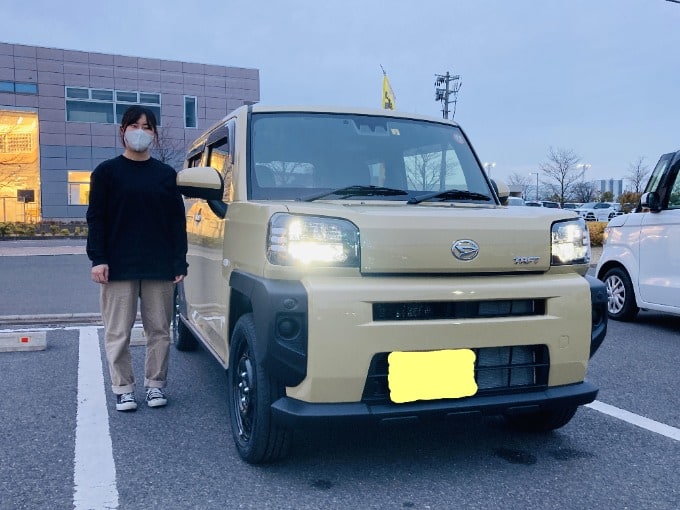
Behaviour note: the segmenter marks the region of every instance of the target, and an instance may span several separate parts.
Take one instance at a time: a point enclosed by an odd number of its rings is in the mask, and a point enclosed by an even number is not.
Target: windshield
[[[249,192],[250,199],[259,200],[276,199],[293,200],[322,199],[390,200],[403,201],[422,196],[426,193],[453,189],[469,193],[449,194],[442,200],[490,204],[492,194],[472,151],[460,129],[454,126],[424,121],[365,115],[314,113],[256,113],[252,115]]]

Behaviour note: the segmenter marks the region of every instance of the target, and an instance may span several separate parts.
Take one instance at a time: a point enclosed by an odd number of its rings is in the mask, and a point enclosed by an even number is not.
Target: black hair
[[[157,137],[158,134],[156,117],[153,111],[149,108],[137,105],[132,105],[124,113],[121,120],[120,135],[124,147],[125,145],[124,134],[127,127],[140,119],[142,115],[145,115],[149,126]]]

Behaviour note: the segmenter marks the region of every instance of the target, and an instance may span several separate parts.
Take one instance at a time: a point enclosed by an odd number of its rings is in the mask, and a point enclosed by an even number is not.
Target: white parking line
[[[631,424],[636,426],[678,441],[680,441],[680,429],[658,422],[616,407],[596,400],[590,404],[585,405],[588,407]]]
[[[78,372],[77,409],[75,443],[74,482],[74,510],[97,509],[118,509],[118,493],[116,483],[116,471],[113,457],[101,357],[97,327],[80,327]]]

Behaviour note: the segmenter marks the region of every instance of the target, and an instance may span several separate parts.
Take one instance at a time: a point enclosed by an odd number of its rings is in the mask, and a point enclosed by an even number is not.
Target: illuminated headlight
[[[346,220],[336,218],[296,215],[277,213],[270,218],[267,246],[267,256],[270,263],[283,266],[298,265],[307,265],[333,267],[358,267],[360,258],[359,239],[359,230],[354,224]]]
[[[551,264],[555,265],[586,264],[590,262],[591,255],[590,246],[590,236],[585,221],[581,218],[572,220],[559,222],[553,224],[551,234],[551,254],[552,252]]]
[[[607,243],[609,235],[610,235],[610,227],[605,227],[604,231],[603,232],[602,244],[603,246]]]

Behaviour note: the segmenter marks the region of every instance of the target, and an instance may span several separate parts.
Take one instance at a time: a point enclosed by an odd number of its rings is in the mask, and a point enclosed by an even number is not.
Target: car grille
[[[405,302],[373,303],[373,321],[428,320],[489,318],[540,315],[545,315],[546,304],[544,299],[514,299],[512,300],[453,301],[429,302]]]
[[[546,345],[517,346],[481,348],[470,349],[476,354],[474,375],[478,390],[475,396],[504,394],[539,390],[547,388],[549,368],[549,352]],[[388,376],[388,353],[377,353],[372,358],[362,398],[362,402],[370,404],[388,404],[392,402],[389,397]]]

